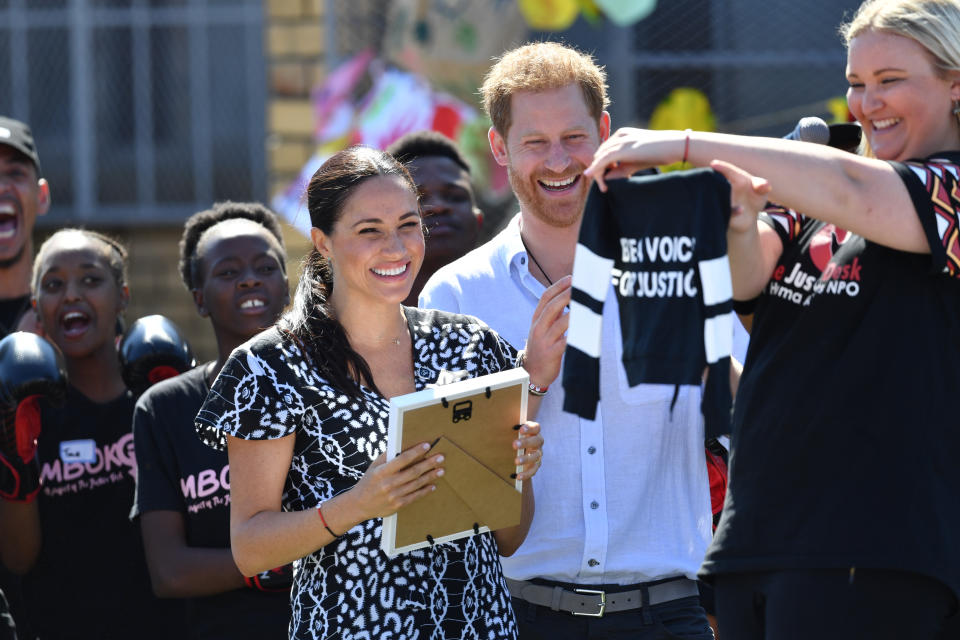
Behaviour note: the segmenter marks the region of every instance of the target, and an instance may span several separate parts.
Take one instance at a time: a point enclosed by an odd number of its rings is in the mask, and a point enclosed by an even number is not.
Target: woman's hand
[[[730,232],[741,233],[747,232],[752,233],[756,231],[757,213],[765,208],[767,201],[767,196],[771,188],[769,183],[766,179],[754,176],[734,165],[721,160],[713,160],[709,166],[725,177],[731,185],[731,213],[728,228]]]
[[[444,471],[441,465],[444,459],[442,455],[427,457],[431,445],[424,442],[407,449],[387,463],[384,453],[374,461],[360,480],[348,493],[351,494],[360,521],[392,515],[400,509],[435,490],[434,481],[443,475]]]
[[[522,481],[532,478],[541,467],[543,454],[542,455],[543,438],[540,434],[540,424],[532,421],[527,421],[520,427],[518,439],[513,442],[513,447],[517,454],[514,461],[516,465],[521,466],[521,471],[517,475],[517,479]],[[522,449],[524,454],[519,454]]]
[[[675,131],[658,131],[633,128],[620,128],[597,149],[592,164],[583,172],[595,180],[601,191],[607,191],[605,180],[627,177],[641,169],[673,163],[682,160],[687,146],[687,133]]]
[[[540,387],[548,387],[559,375],[561,361],[566,345],[565,333],[569,324],[569,316],[564,311],[570,301],[572,276],[565,276],[545,290],[534,312],[529,330],[523,363],[532,383]]]

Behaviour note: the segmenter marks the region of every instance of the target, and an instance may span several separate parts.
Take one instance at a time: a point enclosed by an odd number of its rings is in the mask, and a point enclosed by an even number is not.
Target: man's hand
[[[522,365],[529,375],[531,384],[544,388],[552,384],[559,374],[561,361],[566,345],[566,333],[569,323],[569,314],[564,312],[570,303],[572,276],[565,276],[545,290],[534,312],[528,336],[524,359]]]

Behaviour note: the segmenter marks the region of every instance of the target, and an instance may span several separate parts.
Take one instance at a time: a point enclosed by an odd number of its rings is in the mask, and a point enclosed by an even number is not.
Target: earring
[[[959,118],[960,118],[960,100],[953,100],[953,104],[952,113]]]

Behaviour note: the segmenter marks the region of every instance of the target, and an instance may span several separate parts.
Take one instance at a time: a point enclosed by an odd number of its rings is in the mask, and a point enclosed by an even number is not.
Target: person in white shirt
[[[529,370],[532,391],[546,391],[537,417],[545,432],[544,465],[534,480],[537,506],[529,536],[512,557],[502,559],[522,638],[650,638],[675,637],[706,639],[714,637],[698,601],[695,577],[710,538],[712,524],[698,386],[641,385],[630,389],[623,369],[618,309],[612,286],[604,306],[600,404],[594,422],[562,411],[563,390],[557,379],[565,339],[558,331],[552,359],[537,357],[537,366]],[[535,43],[507,52],[491,69],[481,90],[492,123],[488,138],[496,161],[508,169],[510,182],[520,204],[520,213],[492,240],[436,272],[421,293],[420,306],[477,315],[513,344],[524,345],[532,320],[556,313],[569,303],[574,250],[590,182],[583,172],[610,131],[605,74],[590,57],[558,43]],[[564,322],[533,322],[532,338],[538,326],[566,329]]]

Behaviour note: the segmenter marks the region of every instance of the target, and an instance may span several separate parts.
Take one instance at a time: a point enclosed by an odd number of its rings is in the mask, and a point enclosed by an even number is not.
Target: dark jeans
[[[956,600],[951,590],[939,581],[913,573],[859,568],[852,573],[849,569],[791,570],[718,575],[715,579],[715,593],[719,633],[723,640],[848,640],[862,638],[872,640],[934,640],[956,607]]]
[[[569,613],[531,604],[517,598],[512,599],[519,628],[519,640],[673,640],[678,639],[713,640],[713,635],[697,596],[692,596],[634,610],[611,613],[599,618],[595,617],[575,616]]]

